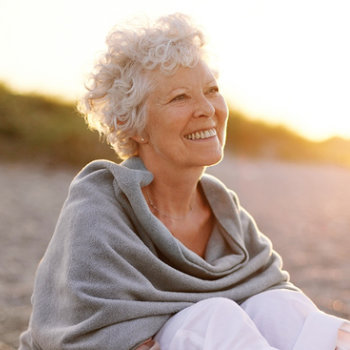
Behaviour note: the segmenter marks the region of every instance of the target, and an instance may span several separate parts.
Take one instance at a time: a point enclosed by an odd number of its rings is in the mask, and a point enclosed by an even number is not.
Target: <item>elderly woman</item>
[[[81,108],[90,126],[104,135],[123,161],[120,165],[105,160],[95,161],[87,165],[72,182],[53,237],[37,271],[33,299],[33,311],[28,330],[22,334],[20,349],[82,349],[125,350],[130,349],[193,350],[274,349],[319,350],[350,349],[349,324],[346,320],[322,313],[300,290],[291,284],[287,273],[281,269],[281,258],[272,250],[270,241],[258,230],[252,218],[240,205],[236,195],[215,178],[204,173],[206,167],[222,160],[228,110],[212,70],[206,62],[203,35],[184,15],[174,14],[160,19],[153,24],[133,29],[114,29],[107,38],[108,51],[97,65]]]

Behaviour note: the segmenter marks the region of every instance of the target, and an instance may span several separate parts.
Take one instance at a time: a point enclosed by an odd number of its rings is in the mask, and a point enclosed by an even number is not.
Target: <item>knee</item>
[[[237,303],[230,299],[223,297],[214,297],[212,298],[205,299],[203,300],[198,302],[197,305],[204,307],[208,310],[227,309],[240,309],[240,307]]]
[[[308,298],[303,294],[298,292],[285,290],[271,290],[252,297],[242,304],[242,308],[254,319],[259,318],[273,318],[275,315],[277,318],[286,313],[295,317],[303,319],[307,317],[311,313],[315,311],[316,307],[309,298]]]
[[[238,319],[242,313],[245,313],[242,309],[237,303],[230,299],[222,297],[216,297],[207,299],[201,301],[196,304],[202,315],[206,315],[206,317],[213,318],[217,317],[224,318],[231,318],[233,317]]]

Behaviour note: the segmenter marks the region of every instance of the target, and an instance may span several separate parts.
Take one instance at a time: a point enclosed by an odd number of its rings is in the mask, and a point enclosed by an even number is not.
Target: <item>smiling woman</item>
[[[144,140],[139,147],[139,154],[148,169],[154,173],[162,169],[167,169],[171,172],[177,172],[179,167],[207,166],[215,164],[222,158],[225,139],[228,110],[225,102],[219,91],[218,85],[210,69],[204,62],[200,61],[192,68],[180,67],[170,80],[168,76],[160,72],[151,73],[154,81],[154,87],[150,90],[146,103],[146,114],[148,118],[146,128],[141,134]],[[157,169],[152,169],[155,164]]]
[[[226,131],[227,107],[203,50],[204,36],[185,14],[173,14],[141,27],[116,28],[107,36],[108,50],[96,66],[81,108],[90,126],[104,134],[117,153],[126,160],[120,164],[102,160],[91,162],[73,180],[52,239],[37,271],[33,297],[33,310],[28,330],[22,334],[20,350],[48,349],[123,350],[135,349],[188,350],[292,349],[296,350],[315,349],[319,350],[350,349],[349,322],[323,313],[290,281],[288,273],[283,270],[280,256],[273,250],[270,240],[259,231],[253,219],[241,205],[235,193],[227,188],[215,177],[205,174],[205,168],[222,160]]]

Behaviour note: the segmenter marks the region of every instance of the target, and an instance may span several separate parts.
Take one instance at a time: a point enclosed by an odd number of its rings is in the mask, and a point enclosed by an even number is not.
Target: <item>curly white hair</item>
[[[87,91],[78,104],[78,109],[85,117],[86,121],[90,128],[105,136],[107,141],[122,160],[138,154],[138,143],[131,138],[143,131],[146,122],[145,101],[152,86],[152,75],[146,73],[153,70],[159,69],[166,74],[173,74],[179,66],[193,67],[206,55],[204,49],[205,42],[203,32],[191,22],[190,18],[185,15],[178,13],[162,17],[154,22],[143,26],[115,27],[106,38],[107,49],[96,64],[86,85]]]

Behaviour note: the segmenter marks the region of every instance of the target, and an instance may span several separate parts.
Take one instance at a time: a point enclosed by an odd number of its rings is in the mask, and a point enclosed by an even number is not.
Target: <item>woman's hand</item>
[[[158,343],[151,338],[144,343],[139,346],[136,350],[160,350],[160,347]]]

